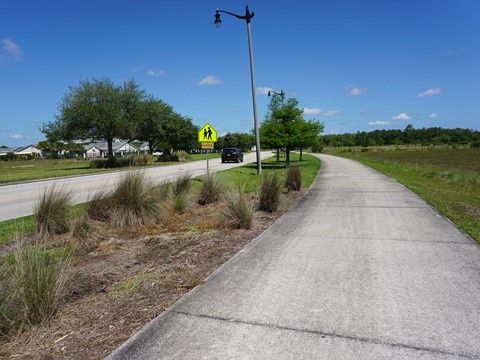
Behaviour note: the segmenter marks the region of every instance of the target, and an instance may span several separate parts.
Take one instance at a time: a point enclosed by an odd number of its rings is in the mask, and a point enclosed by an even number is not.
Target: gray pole
[[[255,137],[256,141],[256,148],[257,170],[257,175],[261,175],[262,173],[261,161],[260,148],[259,131],[257,115],[256,98],[256,94],[254,73],[254,69],[253,54],[251,36],[250,23],[251,22],[247,21],[247,27],[249,47],[250,61],[251,78],[252,92],[253,105],[254,119]]]

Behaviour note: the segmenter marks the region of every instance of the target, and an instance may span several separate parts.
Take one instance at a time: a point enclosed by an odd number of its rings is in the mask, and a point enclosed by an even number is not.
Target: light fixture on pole
[[[259,134],[258,120],[257,116],[256,95],[255,85],[254,68],[253,55],[251,35],[250,25],[250,21],[254,16],[254,12],[250,12],[248,6],[246,6],[246,12],[244,16],[239,15],[226,11],[217,9],[216,11],[214,24],[219,29],[221,25],[221,18],[220,13],[225,13],[235,17],[242,20],[246,20],[247,26],[250,61],[251,79],[254,121],[255,134],[256,148],[257,170],[257,174],[260,175],[262,174],[261,162]]]
[[[285,94],[283,90],[282,89],[280,93],[279,93],[273,90],[269,90],[268,93],[268,97],[271,97],[272,95],[272,93],[277,95],[281,97],[282,101],[282,107],[284,104],[284,100]]]

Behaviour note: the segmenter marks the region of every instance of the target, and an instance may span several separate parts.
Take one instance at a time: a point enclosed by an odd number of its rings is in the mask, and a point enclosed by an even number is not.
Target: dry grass
[[[190,190],[191,186],[190,182],[191,178],[191,174],[189,173],[185,173],[176,178],[176,179],[173,185],[173,191],[174,195],[178,195],[182,193],[188,193]]]
[[[223,191],[223,187],[218,177],[213,174],[204,177],[202,182],[202,186],[200,191],[199,204],[204,205],[212,203],[218,201]]]
[[[249,229],[252,227],[254,214],[254,208],[250,199],[248,195],[242,190],[236,191],[231,191],[227,193],[224,200],[225,204],[222,218],[223,224],[227,227],[239,229]]]
[[[155,223],[160,222],[163,214],[162,193],[161,188],[155,185],[146,178],[144,171],[128,172],[120,181],[111,194],[112,204],[110,219],[110,223],[114,226],[124,228],[142,226],[149,223]]]
[[[13,320],[24,322],[31,324],[36,324],[48,320],[54,315],[57,310],[64,286],[67,279],[67,273],[71,262],[71,258],[65,251],[57,252],[48,249],[46,245],[37,240],[33,244],[29,244],[23,239],[19,239],[14,256],[15,260],[13,266],[13,282],[15,286],[12,296],[13,300],[10,305],[13,306],[13,311],[17,314],[18,318]]]
[[[85,210],[86,214],[89,219],[100,221],[110,221],[110,211],[113,205],[113,200],[111,192],[104,190],[100,190],[95,193],[88,201]]]
[[[29,326],[14,340],[0,337],[0,358],[57,359],[103,359],[148,322],[162,312],[193,287],[201,285],[207,276],[273,223],[301,194],[297,192],[291,192],[276,213],[256,212],[251,230],[224,228],[220,223],[224,204],[219,202],[202,206],[193,202],[182,214],[173,214],[159,224],[150,224],[134,229],[123,229],[111,227],[108,222],[102,222],[85,219],[91,231],[81,251],[76,251],[62,300],[56,314],[47,322]],[[72,234],[64,234],[64,242],[68,242]],[[9,244],[0,249],[5,251]],[[50,247],[62,240],[58,239]]]
[[[263,178],[261,183],[259,192],[258,209],[262,211],[273,212],[277,210],[279,206],[280,202],[280,197],[282,189],[282,183],[277,173],[273,173],[272,175],[268,175]]]
[[[49,189],[45,189],[34,208],[35,228],[36,234],[41,238],[54,234],[62,234],[68,232],[70,228],[70,222],[71,194],[62,188],[58,189],[58,188],[53,187]]]
[[[285,184],[288,190],[291,191],[300,191],[302,186],[302,177],[301,170],[299,166],[289,166],[286,170],[286,177]]]

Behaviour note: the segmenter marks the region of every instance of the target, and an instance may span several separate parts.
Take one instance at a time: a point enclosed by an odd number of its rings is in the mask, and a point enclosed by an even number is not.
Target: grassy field
[[[119,168],[113,169],[96,169],[90,168],[90,161],[85,159],[60,159],[56,160],[44,159],[34,159],[36,160],[18,161],[0,161],[0,184],[49,178],[71,176],[83,174],[87,174],[110,171],[123,170]],[[206,154],[191,154],[188,161],[202,160],[206,158]],[[165,166],[173,163],[157,162],[148,166]],[[209,159],[219,158],[219,153],[210,153]]]
[[[454,149],[442,148],[436,149],[426,148],[404,149],[386,148],[382,149],[370,148],[367,152],[356,149],[349,151],[338,149],[326,149],[326,153],[353,159],[365,164],[395,179],[416,193],[441,212],[475,240],[480,243],[480,149]]]
[[[256,164],[249,164],[247,165],[216,173],[224,185],[234,189],[244,187],[246,192],[255,192],[262,178],[256,175]],[[27,216],[21,218],[0,222],[0,245],[14,238],[18,234],[22,232],[29,233],[34,231],[34,223],[33,216]],[[303,187],[309,187],[317,175],[320,168],[320,161],[316,158],[312,156],[304,155],[304,159],[300,163],[298,154],[292,154],[291,165],[300,165],[302,172]],[[263,176],[267,175],[276,171],[283,180],[285,175],[285,163],[281,161],[279,165],[275,165],[275,158],[270,158],[262,161]],[[71,214],[72,218],[77,218],[83,212],[84,204],[74,205]],[[200,189],[201,185],[201,177],[192,180],[194,188]],[[195,156],[195,160],[201,160],[203,155],[199,154]],[[32,172],[32,177],[36,172]],[[49,166],[54,167],[51,163]],[[208,154],[210,156],[215,154]]]

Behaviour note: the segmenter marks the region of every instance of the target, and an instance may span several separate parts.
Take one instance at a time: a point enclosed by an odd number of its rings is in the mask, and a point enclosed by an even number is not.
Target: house
[[[146,142],[143,142],[137,149],[137,153],[140,155],[148,155],[150,151],[149,146],[150,145]]]
[[[5,148],[0,148],[0,156],[3,156],[9,153],[14,153],[17,148],[7,147]]]
[[[26,155],[34,157],[41,157],[43,152],[34,145],[29,145],[27,146],[20,147],[14,148],[0,148],[0,156],[4,156],[8,153],[13,153],[16,155]]]
[[[85,151],[84,157],[88,158],[104,158],[108,156],[108,143],[105,141],[101,142],[96,142],[84,145]],[[136,153],[137,149],[128,142],[129,141],[122,140],[118,141],[114,141],[113,144],[112,143],[114,155],[118,156],[133,155]]]

